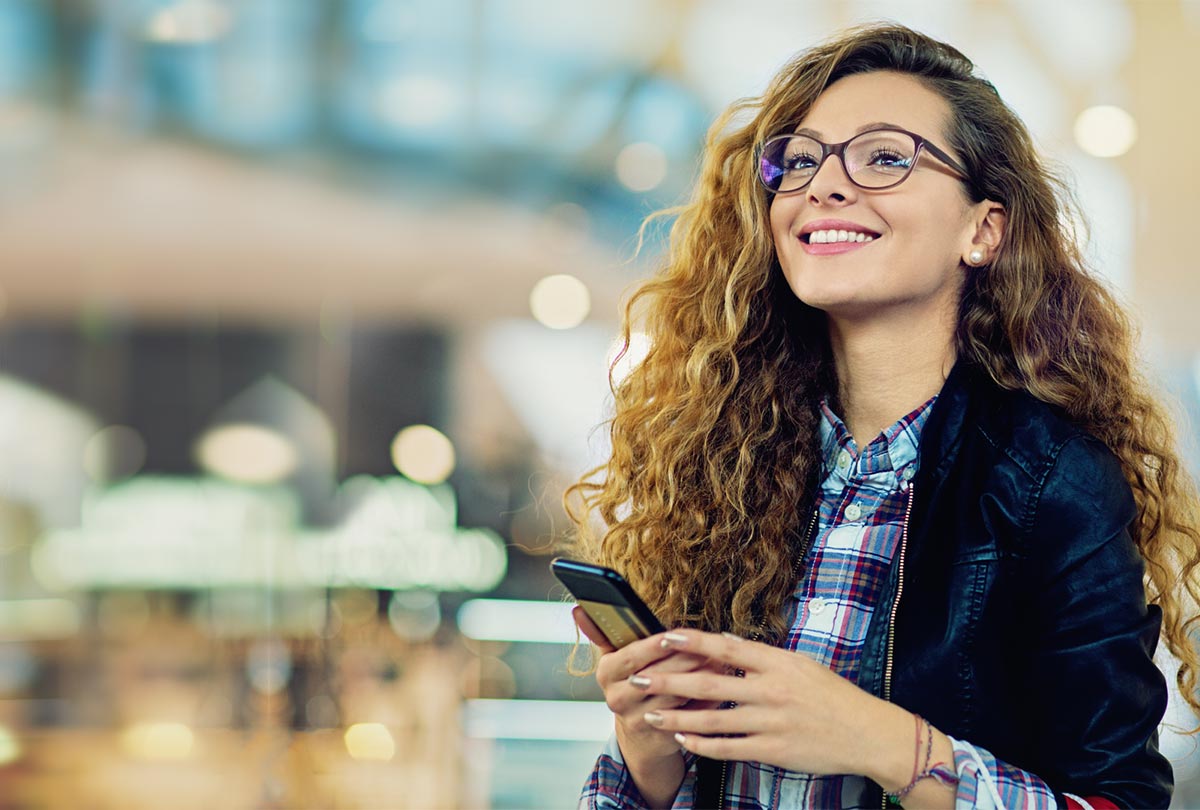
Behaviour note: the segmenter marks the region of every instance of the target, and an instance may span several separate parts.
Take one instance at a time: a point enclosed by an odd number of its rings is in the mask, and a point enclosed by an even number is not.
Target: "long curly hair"
[[[872,25],[854,29],[798,55],[780,71],[761,97],[740,100],[717,119],[707,138],[701,173],[690,202],[656,216],[674,218],[665,259],[656,275],[640,287],[624,309],[625,344],[639,322],[652,346],[635,370],[613,388],[612,457],[567,489],[564,499],[576,529],[573,552],[621,571],[665,623],[747,634],[783,632],[783,606],[793,587],[798,530],[804,531],[819,464],[817,401],[838,395],[824,314],[798,301],[782,277],[768,223],[769,198],[755,181],[754,147],[772,135],[792,131],[825,89],[844,76],[883,70],[909,74],[945,99],[952,113],[947,140],[970,174],[965,191],[974,203],[988,198],[1005,206],[1007,229],[989,267],[965,276],[955,341],[958,356],[984,369],[1004,389],[1022,390],[1055,407],[1108,446],[1119,459],[1139,507],[1131,533],[1145,560],[1147,598],[1163,610],[1162,636],[1181,664],[1177,680],[1184,699],[1200,711],[1195,687],[1200,660],[1190,639],[1200,595],[1195,574],[1200,559],[1197,496],[1176,451],[1171,418],[1137,368],[1131,320],[1109,290],[1087,269],[1078,242],[1081,218],[1070,188],[1040,157],[1025,126],[959,50],[899,25]]]

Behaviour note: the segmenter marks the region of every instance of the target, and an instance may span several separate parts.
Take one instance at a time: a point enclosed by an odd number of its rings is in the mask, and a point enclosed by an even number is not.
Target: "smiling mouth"
[[[800,240],[807,244],[859,243],[872,241],[880,235],[869,232],[839,230],[828,229],[830,230],[817,230],[801,235]]]

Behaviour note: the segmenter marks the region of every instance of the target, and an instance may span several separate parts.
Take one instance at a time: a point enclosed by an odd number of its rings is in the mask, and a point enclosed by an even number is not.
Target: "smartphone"
[[[551,563],[551,570],[575,598],[579,605],[615,648],[619,648],[639,639],[661,632],[666,629],[634,591],[626,579],[610,568],[556,557]]]

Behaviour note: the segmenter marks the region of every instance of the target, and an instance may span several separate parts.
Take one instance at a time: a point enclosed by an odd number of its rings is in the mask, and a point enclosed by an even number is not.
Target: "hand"
[[[877,759],[897,756],[897,751],[881,748],[881,741],[912,737],[911,715],[871,695],[805,655],[734,637],[691,630],[677,630],[665,635],[667,649],[688,652],[694,660],[709,660],[710,666],[685,672],[646,671],[650,684],[639,691],[651,698],[641,705],[649,706],[656,695],[707,701],[705,708],[665,706],[655,708],[646,720],[664,733],[684,735],[675,740],[689,751],[711,758],[756,761],[800,772],[819,774],[867,774]],[[745,678],[725,673],[729,667],[744,670]],[[724,701],[737,702],[731,710],[714,708]],[[634,706],[622,693],[623,706]],[[906,755],[911,762],[911,742]]]
[[[645,713],[680,707],[688,703],[687,699],[664,693],[651,695],[628,680],[633,676],[649,677],[658,674],[694,672],[703,670],[707,663],[703,658],[663,647],[661,634],[634,642],[620,649],[614,648],[581,608],[577,606],[571,611],[578,627],[601,651],[596,678],[605,696],[605,700],[616,719],[618,742],[627,760],[641,758],[648,760],[677,756],[681,747],[671,732],[658,729],[646,722]]]

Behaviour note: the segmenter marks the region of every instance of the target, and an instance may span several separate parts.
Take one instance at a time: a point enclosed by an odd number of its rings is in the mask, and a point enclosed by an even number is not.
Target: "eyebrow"
[[[857,128],[854,132],[855,136],[864,132],[877,129],[906,129],[906,128],[894,123],[879,121],[865,124]],[[794,134],[810,136],[820,141],[823,137],[820,132],[809,128],[800,128],[795,131]]]

